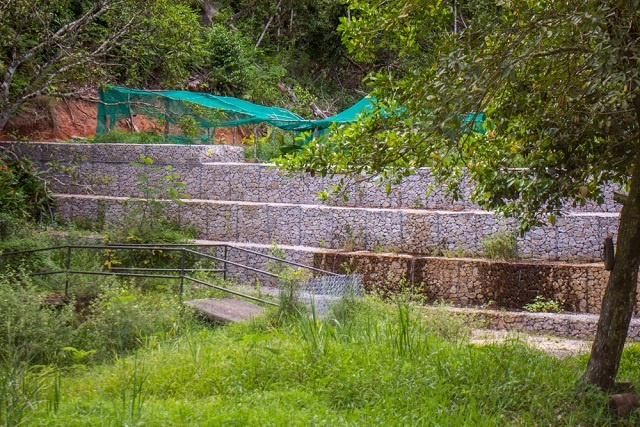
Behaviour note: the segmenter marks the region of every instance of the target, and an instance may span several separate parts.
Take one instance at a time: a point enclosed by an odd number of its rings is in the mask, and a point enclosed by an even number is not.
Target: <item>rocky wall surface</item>
[[[513,223],[499,220],[487,211],[440,211],[396,209],[351,208],[311,205],[277,204],[199,200],[186,200],[182,207],[167,201],[165,212],[182,222],[191,224],[197,228],[199,238],[208,240],[289,245],[352,250],[359,249],[380,252],[398,252],[434,255],[445,254],[452,256],[483,255],[482,239],[507,229]],[[535,229],[517,240],[518,255],[523,258],[554,260],[593,261],[600,259],[601,239],[608,234],[615,234],[618,219],[616,214],[600,213],[586,217],[579,214],[573,214],[559,219],[555,225]],[[57,195],[57,212],[67,221],[80,218],[114,222],[121,216],[125,205],[136,203],[123,197],[72,195]]]
[[[464,259],[386,254],[324,252],[314,254],[314,265],[319,268],[342,273],[347,269],[362,274],[365,285],[369,291],[376,289],[384,293],[390,292],[395,293],[408,289],[425,296],[429,302],[442,301],[460,306],[492,306],[510,309],[521,309],[539,296],[559,302],[563,310],[581,313],[599,313],[609,274],[600,264],[580,264],[529,262],[509,262],[475,259]],[[636,307],[637,314],[640,307],[640,302]]]
[[[326,200],[319,199],[319,193],[339,181],[339,177],[312,176],[307,173],[297,173],[289,175],[271,165],[243,163],[243,148],[223,145],[200,146],[157,144],[82,144],[60,143],[0,143],[33,160],[47,170],[45,163],[54,161],[58,166],[72,166],[75,187],[53,182],[53,191],[62,193],[133,197],[140,195],[133,184],[140,169],[130,165],[130,161],[139,161],[141,153],[152,158],[157,166],[172,165],[175,171],[187,185],[186,192],[192,199],[323,205],[353,207],[459,211],[480,209],[469,200],[473,185],[465,180],[462,187],[462,200],[453,201],[441,188],[434,188],[427,196],[427,191],[434,182],[429,170],[425,168],[416,169],[414,174],[405,178],[400,184],[393,186],[388,195],[382,185],[374,179],[359,178],[347,186],[347,200],[337,195]],[[588,203],[584,206],[573,206],[567,203],[566,212],[599,213],[603,212],[618,213],[621,206],[612,199],[614,186],[607,186],[604,190],[604,200],[602,204]]]
[[[74,165],[81,176],[83,172],[99,173],[101,169],[95,165],[123,165],[128,166],[131,161],[139,161],[141,154],[152,158],[157,165],[171,165],[175,166],[201,164],[205,162],[238,162],[243,160],[243,147],[220,145],[185,145],[163,144],[123,144],[89,143],[27,142],[0,142],[0,146],[8,148],[20,156],[29,158],[37,164],[44,164],[53,162],[57,164]],[[133,173],[124,169],[121,173],[126,174]]]
[[[347,249],[389,250],[413,253],[434,254],[452,252],[458,256],[482,254],[482,238],[516,227],[514,219],[501,219],[490,212],[479,209],[469,199],[470,185],[463,186],[463,200],[453,201],[437,188],[427,196],[425,190],[433,181],[427,169],[421,169],[398,185],[388,194],[374,182],[365,180],[352,187],[349,199],[335,198],[320,201],[317,194],[338,179],[300,174],[291,177],[268,165],[241,163],[242,147],[133,144],[6,143],[2,143],[20,155],[33,159],[40,168],[48,171],[52,190],[58,194],[104,196],[103,205],[114,198],[142,197],[138,177],[141,172],[148,173],[152,182],[163,183],[168,165],[187,185],[183,192],[191,198],[187,208],[175,214],[199,227],[200,236],[207,239],[262,243],[276,242],[284,244]],[[611,199],[613,188],[606,188],[605,204],[567,208],[567,214],[559,218],[555,224],[534,229],[518,239],[518,255],[525,258],[580,261],[600,259],[602,239],[609,234],[616,238],[619,206]],[[141,156],[152,157],[154,164],[146,168],[130,165]],[[90,202],[77,200],[76,205]]]

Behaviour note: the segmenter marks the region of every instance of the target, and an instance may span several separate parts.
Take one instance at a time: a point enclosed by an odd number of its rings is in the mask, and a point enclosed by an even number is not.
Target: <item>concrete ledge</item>
[[[157,165],[170,165],[199,164],[203,162],[238,162],[243,160],[245,148],[236,146],[216,145],[143,144],[94,143],[36,142],[0,142],[0,146],[8,147],[18,155],[29,158],[36,163],[42,164],[53,161],[61,163],[75,163],[79,173],[84,172],[83,168],[89,168],[96,173],[101,173],[95,168],[95,164],[123,164],[127,166],[129,162],[139,160],[141,154],[152,158]]]
[[[203,239],[255,243],[271,243],[340,249],[361,249],[380,252],[390,251],[431,255],[451,252],[458,255],[470,254],[482,254],[482,239],[514,225],[513,219],[499,219],[490,212],[478,210],[458,211],[345,207],[274,203],[222,201],[190,199],[181,207],[168,202],[165,212],[180,221],[194,225],[199,231],[198,237]],[[573,214],[559,219],[554,226],[547,226],[534,229],[518,239],[518,254],[524,258],[553,260],[594,261],[600,259],[602,238],[616,230],[618,219],[616,213],[595,213],[591,214]],[[69,220],[77,218],[102,219],[114,222],[126,209],[132,200],[122,197],[56,194],[59,215]]]
[[[487,328],[501,330],[516,330],[524,332],[529,332],[584,339],[594,339],[599,315],[594,314],[540,313],[519,312],[451,307],[447,309],[453,313],[471,317],[488,323]],[[627,341],[640,341],[640,318],[634,317],[631,321],[627,337]]]

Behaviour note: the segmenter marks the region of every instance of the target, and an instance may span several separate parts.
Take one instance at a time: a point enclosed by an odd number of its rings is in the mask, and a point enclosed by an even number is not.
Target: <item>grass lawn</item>
[[[130,355],[97,365],[78,365],[62,370],[57,382],[43,386],[32,408],[25,409],[23,422],[27,425],[70,426],[103,425],[217,425],[234,426],[257,425],[482,425],[609,425],[617,420],[606,410],[607,396],[595,390],[585,390],[578,385],[586,362],[586,357],[572,357],[559,360],[516,341],[493,345],[477,346],[468,343],[469,328],[463,319],[437,310],[425,317],[423,309],[405,304],[384,304],[371,297],[362,302],[345,303],[324,321],[305,316],[278,321],[274,313],[248,324],[212,327],[196,320],[189,322],[180,334],[171,338],[148,338],[142,347]],[[640,378],[640,345],[627,348],[619,377],[637,383]],[[620,425],[640,425],[640,416],[635,414]]]

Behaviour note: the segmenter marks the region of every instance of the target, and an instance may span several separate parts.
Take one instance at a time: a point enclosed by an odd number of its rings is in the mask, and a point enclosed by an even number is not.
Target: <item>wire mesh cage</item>
[[[364,294],[362,279],[361,275],[353,274],[345,275],[327,275],[311,277],[299,284],[298,290],[300,301],[309,306],[313,305],[316,313],[321,316],[326,314],[334,304],[346,297],[358,297]]]

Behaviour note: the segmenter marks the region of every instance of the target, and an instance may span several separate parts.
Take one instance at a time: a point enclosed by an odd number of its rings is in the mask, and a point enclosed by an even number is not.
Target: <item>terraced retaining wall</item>
[[[132,197],[141,196],[134,186],[139,169],[129,164],[140,159],[140,154],[153,158],[155,166],[172,165],[188,186],[186,191],[192,199],[265,203],[275,203],[353,207],[449,211],[480,210],[479,206],[470,201],[471,183],[465,182],[462,189],[462,200],[455,201],[446,195],[441,188],[435,188],[426,196],[426,189],[434,183],[428,168],[416,169],[415,174],[405,178],[401,183],[392,187],[389,194],[374,180],[362,180],[349,186],[347,191],[348,199],[336,196],[323,201],[318,198],[318,193],[339,181],[339,177],[324,177],[301,173],[289,175],[272,165],[243,162],[243,147],[218,145],[207,146],[156,144],[82,144],[60,143],[14,143],[0,142],[0,146],[11,147],[17,154],[33,159],[42,169],[51,169],[46,163],[54,162],[58,165],[74,167],[74,179],[63,184],[53,181],[53,191],[60,193]],[[619,213],[621,206],[611,198],[615,187],[609,185],[604,192],[604,202],[600,204],[590,202],[583,206],[566,205],[566,213]]]
[[[401,254],[374,254],[366,252],[346,252],[324,249],[314,249],[282,246],[286,259],[323,269],[340,273],[354,272],[362,275],[365,289],[370,292],[378,292],[384,295],[401,292],[409,292],[423,296],[429,302],[443,302],[462,307],[488,307],[512,310],[522,310],[525,305],[533,302],[539,296],[559,302],[561,309],[569,312],[598,314],[609,275],[600,264],[573,264],[557,262],[517,262],[513,263],[467,258],[463,259],[453,258],[416,256]],[[253,256],[237,249],[229,248],[227,254],[229,260],[261,269],[269,269],[268,259]],[[230,266],[228,277],[251,283],[273,284],[271,279],[258,273],[249,272]],[[243,248],[269,254],[269,248],[250,246]],[[640,302],[634,311],[640,314]],[[223,254],[219,248],[218,255]]]
[[[184,206],[179,207],[167,201],[165,212],[174,218],[197,227],[199,239],[254,243],[273,243],[339,249],[358,249],[427,254],[437,254],[448,250],[454,254],[482,254],[482,238],[500,232],[514,222],[499,219],[488,211],[439,211],[404,209],[351,208],[328,206],[200,200],[186,200]],[[616,234],[618,214],[599,213],[591,215],[572,214],[558,219],[555,225],[535,229],[518,239],[518,252],[521,257],[554,260],[599,260],[602,238],[608,234]],[[86,218],[113,221],[122,216],[131,200],[125,197],[74,195],[57,195],[57,212],[67,220]]]
[[[418,170],[387,194],[373,182],[365,181],[353,186],[349,200],[334,198],[327,201],[317,200],[317,194],[338,179],[301,174],[290,177],[270,166],[241,163],[242,147],[208,146],[105,144],[20,143],[11,145],[19,154],[30,158],[56,178],[51,181],[53,191],[58,193],[58,212],[66,219],[81,218],[116,220],[127,198],[140,196],[136,183],[140,169],[129,164],[143,154],[154,159],[154,167],[171,165],[187,184],[186,192],[192,198],[182,209],[169,208],[174,216],[197,226],[203,239],[256,243],[275,243],[341,249],[392,250],[409,253],[436,254],[448,251],[460,254],[482,254],[482,238],[513,227],[513,220],[499,218],[490,212],[479,209],[469,199],[470,185],[464,186],[464,200],[454,202],[438,189],[426,196],[426,187],[433,182],[427,169]],[[559,219],[556,224],[534,229],[518,240],[519,256],[526,258],[577,261],[594,261],[600,258],[602,239],[609,234],[616,235],[619,207],[611,198],[613,188],[608,188],[603,205],[588,204],[583,207],[567,207],[567,214]]]
[[[350,271],[356,271],[363,275],[364,282],[369,289],[375,287],[383,292],[398,292],[406,288],[423,295],[430,301],[442,301],[461,306],[491,306],[509,309],[521,309],[539,296],[560,302],[562,310],[581,313],[599,313],[609,274],[601,264],[579,264],[540,262],[509,262],[463,258],[419,257],[399,254],[335,253],[315,253],[314,266],[344,273],[345,267]],[[640,302],[636,307],[636,312],[640,312]]]
[[[447,310],[457,314],[469,317],[480,322],[480,325],[493,329],[512,331],[514,330],[583,339],[594,339],[599,316],[591,314],[551,313],[536,313],[478,309],[463,309],[451,307]],[[640,341],[640,319],[632,317],[627,334],[627,341]]]

